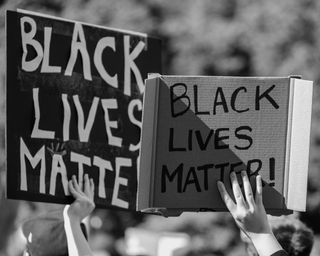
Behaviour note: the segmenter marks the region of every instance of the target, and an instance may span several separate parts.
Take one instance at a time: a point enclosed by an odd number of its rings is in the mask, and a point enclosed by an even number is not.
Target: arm
[[[260,174],[256,178],[256,194],[254,198],[248,177],[245,171],[242,171],[241,174],[243,181],[245,195],[245,199],[242,193],[235,173],[231,173],[230,176],[234,197],[236,201],[235,203],[226,190],[224,184],[218,180],[218,189],[223,200],[239,228],[250,238],[260,256],[269,256],[283,249],[274,236],[270,227],[262,200],[262,183]]]
[[[93,210],[95,206],[93,199],[94,193],[94,184],[92,179],[89,180],[87,173],[84,178],[84,188],[82,191],[74,175],[69,182],[69,189],[75,200],[70,206],[66,206],[63,213],[64,217],[65,225],[64,223],[67,239],[68,247],[68,251],[69,255],[80,256],[89,256],[93,255],[88,243],[81,229],[80,224],[83,218],[89,215]]]

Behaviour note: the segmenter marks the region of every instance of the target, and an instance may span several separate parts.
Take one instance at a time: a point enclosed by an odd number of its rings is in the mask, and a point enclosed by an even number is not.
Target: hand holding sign
[[[252,190],[246,171],[242,171],[241,174],[243,180],[243,184],[245,195],[245,199],[242,193],[235,172],[230,173],[230,177],[233,192],[236,203],[233,200],[228,193],[224,185],[220,180],[217,184],[222,199],[226,205],[237,225],[252,241],[260,256],[261,255],[270,255],[273,253],[282,249],[280,245],[274,236],[268,221],[266,212],[262,200],[262,182],[260,174],[256,176],[256,193],[254,198]]]

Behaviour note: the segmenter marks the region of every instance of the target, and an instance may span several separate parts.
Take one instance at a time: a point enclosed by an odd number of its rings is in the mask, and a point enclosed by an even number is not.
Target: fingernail
[[[236,178],[235,173],[233,172],[231,172],[230,175],[231,178]]]
[[[246,171],[241,171],[241,175],[243,176],[246,176]]]
[[[217,184],[218,190],[221,190],[221,181],[217,181]]]

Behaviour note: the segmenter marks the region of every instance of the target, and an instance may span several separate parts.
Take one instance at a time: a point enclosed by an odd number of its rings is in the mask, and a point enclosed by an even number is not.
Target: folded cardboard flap
[[[308,176],[309,149],[310,141],[310,132],[311,124],[312,104],[313,82],[299,79],[291,79],[292,89],[293,93],[291,117],[291,131],[290,138],[291,136],[290,147],[286,149],[289,150],[288,163],[287,167],[289,171],[287,175],[287,188],[286,207],[289,209],[299,211],[306,211],[307,182]]]
[[[161,216],[166,217],[178,217],[185,212],[192,212],[196,213],[207,212],[224,212],[228,211],[226,209],[222,209],[218,210],[210,208],[189,209],[178,209],[158,208],[148,208],[140,211],[143,213]],[[293,214],[293,210],[287,209],[268,209],[266,210],[267,214],[275,216],[288,215]]]
[[[211,208],[207,208],[183,209],[178,209],[160,208],[148,208],[141,211],[142,213],[146,213],[150,214],[159,215],[165,217],[177,217],[181,215],[182,213],[187,212],[217,212],[217,210]]]
[[[158,208],[148,208],[141,211],[142,213],[146,213],[155,215],[159,215],[165,217],[177,217],[181,215],[184,212],[183,209],[176,209]]]

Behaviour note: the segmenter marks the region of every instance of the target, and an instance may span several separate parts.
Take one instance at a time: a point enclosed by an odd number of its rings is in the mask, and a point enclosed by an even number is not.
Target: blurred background
[[[21,224],[26,220],[51,206],[36,203],[5,200],[5,157],[4,153],[5,101],[5,10],[25,9],[90,23],[148,33],[163,40],[163,74],[192,75],[274,76],[301,75],[304,79],[315,81],[313,104],[313,111],[307,206],[307,211],[297,215],[301,220],[314,230],[316,242],[311,255],[320,255],[320,104],[319,96],[320,66],[320,0],[270,0],[266,1],[256,0],[104,0],[0,0],[0,124],[0,255],[16,256],[21,255],[24,247],[24,240],[21,234]],[[97,255],[121,255],[126,251],[123,236],[129,227],[142,227],[147,230],[154,230],[158,233],[172,231],[187,234],[194,248],[204,248],[202,255],[231,255],[235,256],[246,255],[244,246],[241,242],[239,232],[229,214],[207,213],[184,214],[178,218],[166,218],[119,211],[96,210],[88,222],[90,229],[90,244]]]

